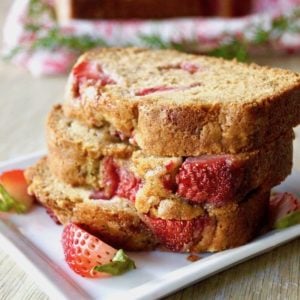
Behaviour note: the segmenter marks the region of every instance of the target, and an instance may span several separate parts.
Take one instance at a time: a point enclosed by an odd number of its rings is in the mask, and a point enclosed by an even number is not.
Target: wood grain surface
[[[26,72],[11,65],[0,61],[0,86],[1,90],[0,105],[1,109],[0,126],[0,161],[26,154],[45,148],[44,131],[44,123],[45,117],[51,106],[55,103],[62,101],[62,98],[66,77],[46,78],[34,78]],[[300,251],[300,238],[290,243],[258,257],[216,275],[166,298],[170,300],[193,299],[293,299],[300,299]],[[35,279],[23,271],[22,266],[17,265],[12,257],[4,251],[0,250],[0,300],[31,299],[49,299],[36,285]],[[269,57],[256,58],[257,62],[273,66],[278,66],[300,71],[300,57],[285,57],[281,58]],[[297,128],[294,152],[294,167],[300,170],[300,128]],[[0,29],[9,6],[13,2],[8,0],[0,0]]]

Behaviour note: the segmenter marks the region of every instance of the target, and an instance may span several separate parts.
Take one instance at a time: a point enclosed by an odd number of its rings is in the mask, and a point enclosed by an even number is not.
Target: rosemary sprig
[[[186,50],[182,43],[171,42],[167,42],[162,39],[160,35],[157,34],[149,35],[140,34],[139,36],[139,40],[143,46],[150,48],[167,49],[171,49],[169,48],[175,49],[179,51],[184,51]]]
[[[31,43],[20,45],[13,49],[6,58],[11,58],[23,50],[28,51],[33,51],[39,49],[44,49],[55,50],[61,47],[69,49],[79,53],[83,52],[95,47],[105,47],[109,46],[104,39],[99,38],[95,38],[89,35],[68,35],[62,32],[56,23],[54,9],[44,1],[38,0],[30,0],[28,11],[28,21],[25,25],[26,31],[36,34],[36,39]],[[249,57],[249,49],[254,46],[266,46],[279,39],[286,33],[300,33],[300,8],[295,10],[292,14],[280,16],[272,20],[270,26],[267,28],[261,24],[256,24],[250,25],[246,32],[252,33],[250,39],[247,34],[237,37],[232,37],[225,32],[223,39],[215,49],[205,52],[209,55],[231,59],[235,58],[240,61],[247,61]],[[197,52],[199,48],[199,40],[183,40],[179,42],[166,42],[159,34],[147,35],[139,35],[139,45],[147,47],[164,49],[171,48],[187,52]],[[46,14],[49,20],[53,20],[53,27],[49,30],[44,27],[41,16]]]
[[[28,17],[33,20],[33,19],[37,19],[43,14],[48,14],[51,19],[55,20],[55,13],[53,8],[44,1],[38,0],[30,0],[28,7]]]
[[[30,50],[43,49],[48,49],[53,50],[62,47],[68,48],[75,51],[79,52],[83,52],[95,47],[101,46],[104,47],[108,45],[101,39],[96,39],[88,35],[82,35],[78,36],[66,35],[62,34],[59,28],[53,28],[48,31],[48,34],[42,37],[36,39],[32,44]]]
[[[244,62],[248,60],[249,56],[247,45],[244,41],[235,38],[230,41],[230,42],[222,44],[217,48],[207,53],[207,54],[211,56],[220,57],[226,59],[235,59],[241,62]]]

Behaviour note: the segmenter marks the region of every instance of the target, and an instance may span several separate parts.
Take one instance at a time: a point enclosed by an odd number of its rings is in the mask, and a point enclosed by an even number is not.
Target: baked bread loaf
[[[237,1],[239,0],[224,0],[220,1],[210,0],[186,0],[184,1],[178,0],[167,1],[161,0],[79,0],[56,0],[56,13],[60,21],[66,21],[72,19],[130,19],[134,18],[147,19],[152,19],[169,18],[191,16],[222,16],[226,17],[235,16],[240,16],[249,13],[251,9],[251,0]]]
[[[89,198],[91,191],[80,187],[75,188],[56,179],[50,172],[47,165],[47,159],[43,158],[35,165],[26,170],[25,175],[29,185],[28,190],[30,194],[35,196],[44,206],[52,210],[61,223],[65,224],[70,222],[74,222],[83,226],[97,235],[106,242],[116,247],[136,251],[153,249],[157,243],[152,233],[140,219],[132,203],[125,199],[119,197],[115,197],[109,201],[105,200],[92,200]]]
[[[128,250],[148,250],[156,246],[158,240],[161,246],[173,251],[188,252],[217,251],[237,246],[249,241],[257,232],[265,219],[266,210],[269,197],[269,192],[258,190],[250,194],[240,204],[232,202],[220,207],[208,207],[201,215],[189,220],[163,219],[151,217],[147,215],[140,215],[140,219],[132,203],[124,199],[117,197],[107,200],[90,200],[90,190],[72,187],[56,179],[49,171],[46,158],[42,158],[36,165],[26,170],[25,175],[29,185],[28,192],[33,195],[45,206],[51,209],[60,221],[65,224],[71,221],[82,226],[97,235],[106,242],[116,247],[121,247]],[[153,232],[143,223],[141,219],[149,226]]]
[[[190,55],[170,50],[151,50],[132,48],[95,49],[81,56],[72,71],[67,86],[64,112],[69,117],[78,119],[89,125],[101,127],[109,122],[112,131],[135,142],[146,154],[160,156],[196,156],[204,154],[236,153],[249,151],[260,148],[280,137],[291,128],[300,123],[300,75],[289,71],[251,65],[209,57]]]
[[[108,125],[100,128],[88,128],[77,121],[68,118],[63,115],[61,107],[57,104],[49,115],[47,124],[48,164],[51,172],[61,180],[74,186],[87,186],[96,191],[95,197],[110,198],[116,194],[134,200],[139,212],[166,219],[190,219],[202,213],[202,208],[189,205],[181,199],[186,199],[194,203],[206,203],[208,198],[214,198],[213,204],[233,201],[241,201],[247,193],[259,187],[268,190],[282,181],[290,174],[292,166],[293,132],[289,131],[271,143],[267,144],[262,148],[248,152],[231,155],[208,155],[197,157],[166,157],[150,156],[109,134]],[[186,186],[192,186],[195,177],[206,169],[210,172],[202,175],[206,182],[197,188],[202,191],[203,195],[191,192]],[[195,174],[185,173],[192,162],[202,167]],[[209,171],[207,164],[216,165],[218,169]],[[113,182],[114,190],[107,191],[107,185],[111,186]],[[213,186],[213,193],[207,189],[210,182]],[[211,178],[205,179],[208,173]],[[182,175],[186,182],[182,183]],[[200,176],[197,181],[201,181]]]

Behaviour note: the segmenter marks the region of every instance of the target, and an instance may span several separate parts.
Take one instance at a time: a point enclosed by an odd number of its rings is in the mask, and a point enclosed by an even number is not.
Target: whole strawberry
[[[71,223],[64,227],[62,238],[62,242],[65,258],[66,261],[72,270],[83,277],[96,278],[107,277],[113,275],[118,275],[135,268],[134,262],[125,254],[123,250],[117,250],[105,243],[95,236],[89,233],[76,224]]]

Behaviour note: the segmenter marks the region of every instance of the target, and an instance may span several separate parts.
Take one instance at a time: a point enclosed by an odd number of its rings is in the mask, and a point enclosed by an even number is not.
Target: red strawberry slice
[[[12,210],[18,213],[23,213],[30,209],[35,199],[29,195],[27,191],[27,183],[25,179],[23,170],[14,170],[5,172],[0,175],[0,211],[10,211]]]
[[[201,66],[200,65],[193,62],[185,61],[180,63],[175,64],[171,64],[163,66],[158,67],[159,70],[172,70],[177,69],[185,71],[191,74],[193,74],[201,70]]]
[[[77,65],[73,68],[72,73],[74,78],[73,89],[75,96],[75,97],[79,97],[81,93],[81,87],[84,82],[89,81],[92,85],[99,84],[100,86],[104,86],[110,84],[114,84],[116,83],[109,75],[105,73],[100,65],[96,63],[92,63],[87,61],[83,61]]]
[[[202,202],[208,202],[216,204],[221,204],[233,198],[242,182],[243,178],[243,169],[240,165],[239,161],[234,160],[230,155],[212,155],[210,156],[203,156],[195,158],[188,158],[182,165],[176,177],[176,180],[178,187],[177,193],[188,200],[201,203]]]
[[[110,199],[114,196],[116,195],[116,191],[117,191],[120,179],[119,180],[118,170],[116,165],[112,157],[107,157],[103,159],[103,180],[104,186],[105,186],[103,190],[92,194],[91,197],[94,199]],[[99,197],[94,197],[97,196]]]
[[[135,201],[135,197],[138,190],[140,186],[141,180],[135,177],[133,173],[124,168],[120,168],[118,173],[120,181],[116,193],[119,196],[128,199],[132,201]]]
[[[199,71],[200,70],[200,66],[197,64],[190,62],[182,62],[180,65],[180,67],[181,69],[186,71],[190,73],[191,74],[193,74]]]
[[[170,173],[166,174],[162,177],[162,181],[164,188],[172,192],[172,193],[176,193],[177,187],[177,186],[174,176],[171,175],[173,174],[168,174]]]
[[[83,277],[96,278],[107,277],[111,275],[119,275],[131,269],[135,268],[134,262],[128,258],[128,256],[121,250],[118,251],[102,241],[98,238],[84,230],[80,226],[70,223],[64,229],[62,237],[62,244],[66,261],[72,270]]]
[[[152,87],[143,89],[137,92],[136,91],[136,96],[143,96],[154,93],[159,92],[163,92],[175,90],[178,88],[174,87],[160,86],[159,86],[155,87]]]
[[[158,218],[153,218],[145,215],[144,217],[146,222],[155,235],[162,245],[163,245],[168,249],[175,252],[185,252],[190,250],[190,248],[202,239],[202,233],[204,228],[208,222],[208,217],[201,217],[190,220],[166,220]]]
[[[107,200],[111,199],[115,195],[128,199],[135,202],[135,196],[139,188],[141,182],[139,178],[136,178],[132,172],[123,167],[119,167],[114,161],[112,157],[106,157],[103,161],[103,177],[104,189],[99,191],[94,191],[90,196],[91,199],[98,199]]]
[[[279,228],[284,228],[295,224],[300,223],[300,200],[294,195],[290,193],[284,192],[286,193],[278,193],[271,196],[269,204],[269,222],[272,227]]]

